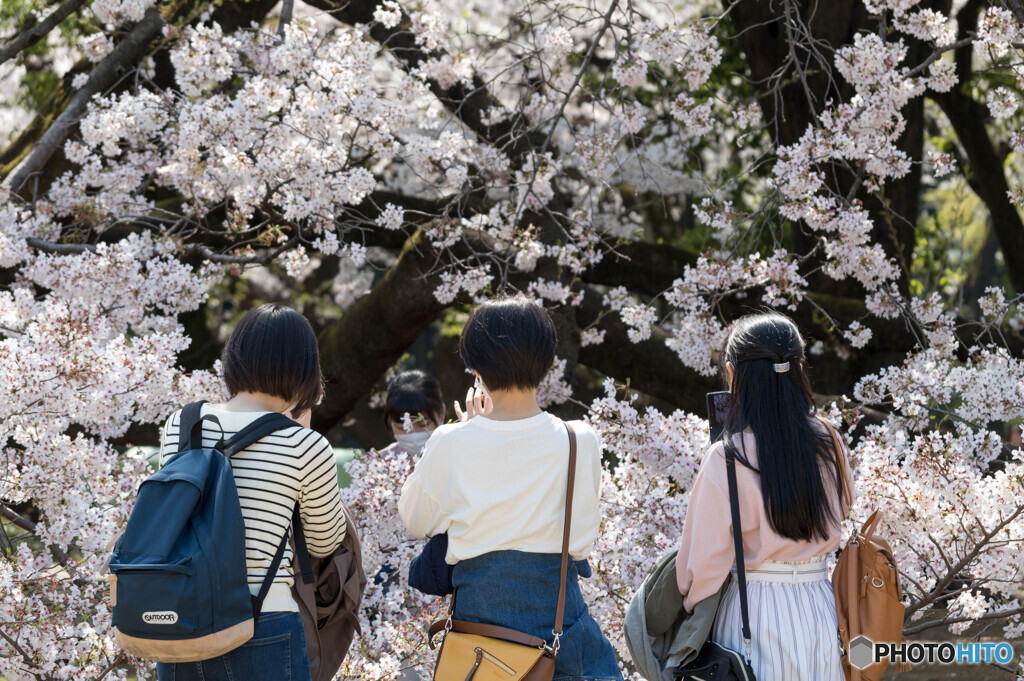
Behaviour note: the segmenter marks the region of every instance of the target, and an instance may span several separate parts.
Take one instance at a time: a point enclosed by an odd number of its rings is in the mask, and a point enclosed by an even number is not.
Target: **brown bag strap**
[[[471,622],[455,619],[451,619],[450,631],[494,638],[537,648],[543,648],[547,645],[543,639],[501,626]],[[433,649],[435,637],[449,626],[448,620],[441,619],[432,623],[428,630],[428,643]]]
[[[556,654],[559,647],[559,639],[563,631],[569,551],[570,535],[577,457],[577,438],[573,427],[567,422],[563,422],[569,436],[569,456],[568,475],[560,569],[560,582],[554,627],[552,631],[555,637],[552,649]],[[428,641],[432,649],[434,636],[444,630],[454,630],[499,638],[538,647],[544,647],[545,643],[539,639],[502,627],[463,622],[453,619],[456,594],[452,593],[446,617],[431,624],[428,630]],[[482,630],[483,626],[487,627],[487,634]]]
[[[819,418],[831,435],[833,441],[840,491],[839,489],[841,499],[845,501],[848,509],[848,513],[852,512],[853,497],[852,494],[852,484],[846,479],[845,467],[843,464],[842,449],[838,434],[836,430],[828,420],[823,417],[819,416]]]
[[[880,519],[877,509],[871,513],[871,514],[865,521],[861,529],[860,534],[864,537],[865,541],[870,541],[874,535],[876,529]]]
[[[558,650],[558,639],[562,633],[565,607],[570,535],[577,457],[577,438],[573,428],[569,422],[563,422],[569,436],[569,457],[568,476],[561,555],[560,582],[554,629],[555,640],[554,649]]]
[[[849,562],[847,566],[846,601],[847,610],[848,642],[856,639],[861,633],[859,593],[859,551],[860,545],[855,536],[844,550],[844,554],[850,552]],[[852,674],[850,681],[861,681],[860,669],[850,666]]]

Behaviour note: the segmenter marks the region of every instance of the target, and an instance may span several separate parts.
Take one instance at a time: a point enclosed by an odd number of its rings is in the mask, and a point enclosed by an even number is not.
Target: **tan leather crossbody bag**
[[[543,639],[504,627],[463,621],[454,619],[455,594],[451,597],[447,617],[434,622],[428,629],[428,640],[432,650],[437,634],[444,634],[433,677],[434,681],[552,681],[564,617],[572,506],[577,454],[577,440],[571,425],[564,423],[568,433],[570,446],[567,489],[561,554],[560,583],[553,630],[554,640],[550,646]]]
[[[904,606],[898,568],[889,543],[874,533],[879,519],[875,510],[856,534],[841,551],[832,577],[838,622],[838,634],[844,672],[847,681],[879,681],[890,664],[888,657],[861,670],[852,666],[849,654],[850,643],[862,635],[874,642],[903,643]],[[822,419],[830,433],[834,444],[842,496],[848,507],[852,505],[852,484],[845,476],[838,434],[828,422]],[[895,671],[910,670],[910,663],[900,662],[895,665]]]

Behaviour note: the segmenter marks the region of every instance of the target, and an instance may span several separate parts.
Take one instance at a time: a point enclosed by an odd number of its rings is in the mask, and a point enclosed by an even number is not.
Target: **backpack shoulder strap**
[[[293,512],[291,528],[287,528],[270,565],[259,592],[253,599],[254,618],[258,620],[265,599],[280,567],[289,538],[290,532],[294,534],[297,558],[304,583],[309,584],[314,581],[311,562],[304,536],[299,510],[297,502]],[[294,420],[280,413],[270,413],[259,417],[223,443],[220,451],[228,458],[270,434],[280,430],[300,426]]]
[[[295,544],[295,553],[298,560],[303,583],[312,585],[314,578],[310,557],[304,537],[298,505],[297,503],[293,511],[292,525],[287,527],[273,558],[257,595],[252,597],[254,620],[258,622],[265,599],[277,575],[284,556],[285,549],[288,544],[290,532],[294,532]]]
[[[292,427],[299,427],[298,423],[280,413],[270,413],[259,417],[223,443],[221,451],[225,456],[230,457],[268,435],[279,430]]]
[[[196,425],[200,422],[202,407],[207,403],[204,401],[198,401],[185,405],[181,410],[179,418],[178,452],[186,451],[192,447],[191,438],[191,434]]]
[[[825,426],[832,438],[834,448],[837,470],[840,495],[843,500],[847,504],[847,508],[852,510],[853,499],[852,492],[852,485],[846,476],[845,469],[842,458],[842,448],[837,432],[830,422],[823,417],[819,416],[820,420]]]

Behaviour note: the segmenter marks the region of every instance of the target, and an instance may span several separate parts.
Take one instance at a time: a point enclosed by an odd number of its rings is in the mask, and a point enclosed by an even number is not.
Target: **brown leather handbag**
[[[554,640],[550,646],[543,639],[504,627],[458,620],[453,617],[456,595],[452,595],[446,618],[434,622],[428,629],[428,642],[433,650],[435,636],[443,631],[444,635],[433,676],[434,681],[552,681],[564,617],[568,563],[568,554],[577,453],[577,440],[571,425],[565,423],[570,443],[568,478],[561,556],[560,583],[553,630]]]
[[[291,593],[298,604],[305,635],[312,681],[331,681],[337,674],[356,635],[361,632],[358,616],[367,580],[361,561],[361,545],[356,522],[348,508],[342,506],[348,527],[345,538],[331,556],[322,558],[309,555],[309,562],[301,560],[300,553],[293,542],[293,574],[297,576],[310,569],[312,580],[307,583],[305,579],[295,578]],[[302,552],[306,552],[305,543],[302,539]]]
[[[879,681],[891,662],[886,658],[861,670],[850,664],[849,644],[860,636],[865,636],[873,642],[900,643],[904,641],[903,630],[905,608],[897,565],[888,542],[874,533],[879,519],[876,510],[867,519],[860,530],[841,551],[832,577],[838,622],[838,634],[844,672],[847,681]],[[846,480],[838,435],[830,424],[826,423],[835,447],[841,492],[848,506],[852,505],[852,485]],[[895,671],[908,671],[912,665],[905,662],[896,663]]]

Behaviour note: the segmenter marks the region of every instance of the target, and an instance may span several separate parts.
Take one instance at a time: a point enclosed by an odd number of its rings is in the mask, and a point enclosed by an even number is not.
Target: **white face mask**
[[[415,432],[395,434],[395,439],[398,445],[407,453],[416,455],[421,452],[432,433],[427,431],[419,431]]]
[[[474,386],[478,393],[481,393],[490,399],[491,397],[489,393],[484,386],[481,377],[477,376]]]

